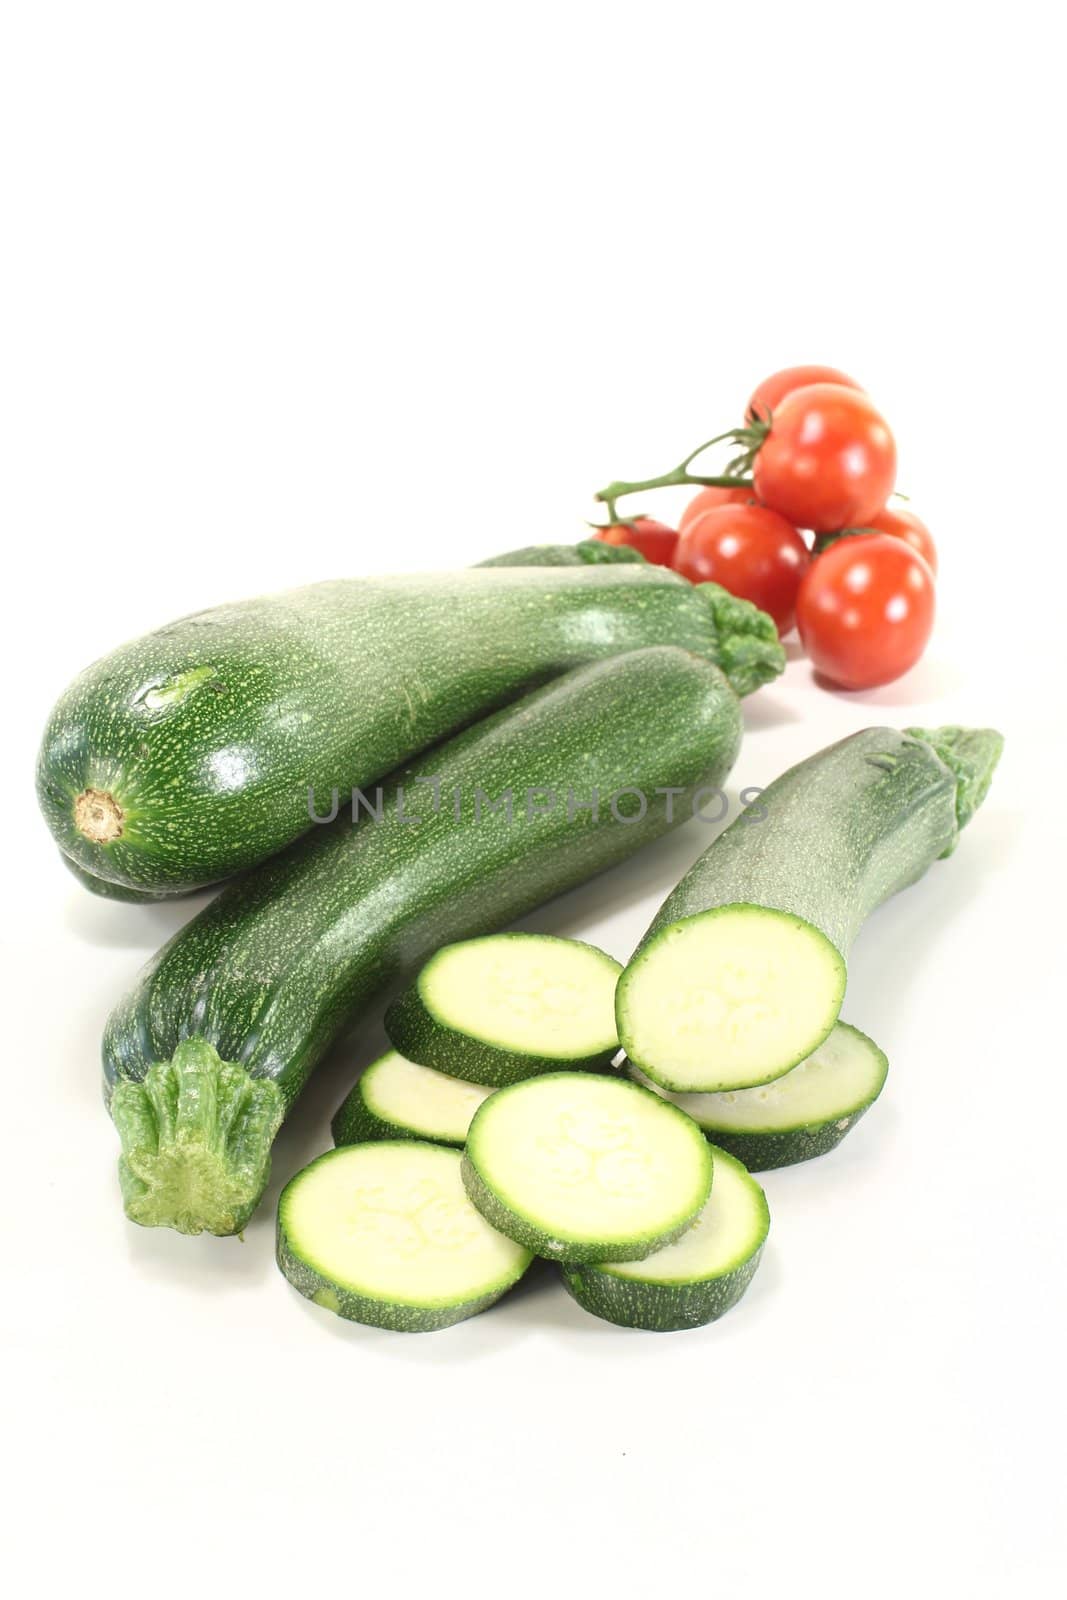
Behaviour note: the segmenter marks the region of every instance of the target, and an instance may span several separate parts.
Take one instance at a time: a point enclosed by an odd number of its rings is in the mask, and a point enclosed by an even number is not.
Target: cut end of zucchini
[[[714,1147],[714,1182],[709,1200],[692,1226],[675,1242],[639,1261],[601,1263],[597,1266],[564,1265],[564,1281],[571,1294],[587,1311],[619,1325],[657,1331],[678,1331],[708,1324],[721,1316],[742,1298],[755,1272],[769,1228],[769,1213],[764,1192],[737,1159]]]
[[[95,844],[108,844],[121,837],[124,829],[124,813],[112,794],[95,788],[86,788],[74,798],[74,820],[77,831],[86,839]]]
[[[843,956],[817,928],[795,915],[752,905],[732,904],[682,919],[658,932],[628,965],[619,984],[616,1001],[619,1036],[629,1058],[651,1081],[670,1090],[707,1092],[750,1087],[780,1077],[813,1052],[834,1026],[844,995],[846,972]]]
[[[470,1199],[494,1227],[548,1259],[579,1261],[638,1259],[682,1234],[703,1207],[712,1183],[710,1148],[693,1121],[649,1092],[617,1078],[565,1072],[535,1078],[493,1094],[476,1113],[469,1132],[462,1174]]]
[[[751,1171],[763,1171],[807,1161],[835,1149],[880,1095],[889,1069],[885,1055],[863,1032],[839,1020],[825,1041],[810,1056],[786,1074],[762,1086],[716,1093],[672,1093],[649,1084],[694,1119],[712,1142],[740,1160]],[[631,1066],[630,1071],[640,1083],[651,1082]]]
[[[114,1090],[109,1107],[123,1146],[118,1169],[126,1213],[131,1220],[145,1227],[169,1227],[185,1234],[231,1235],[244,1229],[269,1179],[271,1147],[284,1113],[281,1091],[272,1081],[251,1078],[243,1066],[221,1060],[211,1043],[194,1037],[180,1044],[169,1062],[153,1064],[142,1082],[120,1081]]]
[[[553,936],[517,933],[472,939],[446,946],[426,963],[414,984],[393,1002],[386,1015],[386,1029],[393,1044],[411,1060],[483,1085],[506,1086],[561,1067],[590,1071],[609,1065],[618,1050],[613,997],[621,970],[620,964],[592,945]]]
[[[733,595],[717,584],[707,582],[696,585],[697,590],[710,607],[717,638],[715,659],[737,695],[745,697],[784,672],[786,657],[773,619],[750,602]]]
[[[292,1179],[281,1195],[278,1216],[278,1264],[295,1289],[320,1306],[353,1321],[402,1332],[423,1332],[444,1328],[486,1309],[520,1278],[532,1260],[530,1252],[492,1229],[464,1193],[458,1152],[425,1142],[384,1142],[343,1147],[320,1157]]]

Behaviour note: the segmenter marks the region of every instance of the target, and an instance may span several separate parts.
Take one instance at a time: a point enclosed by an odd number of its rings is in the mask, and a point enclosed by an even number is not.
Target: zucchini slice
[[[578,941],[545,935],[511,933],[472,939],[444,947],[424,965],[415,981],[389,1006],[384,1023],[392,1044],[411,1060],[483,1085],[504,1086],[562,1067],[591,1070],[608,1066],[618,1050],[613,998],[622,966],[597,948]]]
[[[836,1147],[882,1092],[888,1070],[887,1057],[870,1038],[856,1028],[839,1020],[823,1043],[799,1065],[767,1085],[734,1091],[679,1094],[661,1090],[631,1066],[635,1081],[655,1089],[691,1116],[714,1144],[732,1154],[750,1170],[761,1171],[799,1163],[821,1155]]]
[[[615,1077],[565,1071],[538,1077],[494,1093],[480,1108],[472,1121],[463,1162],[463,1179],[473,1203],[497,1229],[546,1258],[584,1262],[641,1258],[682,1234],[706,1203],[712,1180],[711,1150],[696,1124],[680,1110],[641,1087]]]
[[[336,1146],[375,1140],[415,1139],[462,1147],[473,1115],[493,1089],[470,1083],[408,1060],[396,1049],[387,1052],[366,1068],[335,1115],[331,1126]]]
[[[737,903],[698,914],[671,925],[634,958],[621,981],[617,998],[619,1031],[630,1059],[662,1086],[679,1091],[696,1087],[709,1091],[744,1088],[776,1079],[813,1052],[834,1025],[845,992],[845,961],[823,933],[799,917],[765,907]]]
[[[468,1201],[462,1185],[459,1154],[435,1144],[409,1141],[385,1141],[335,1149],[319,1157],[290,1181],[279,1198],[277,1262],[290,1283],[305,1297],[347,1319],[395,1331],[408,1332],[432,1331],[453,1325],[487,1308],[519,1280],[530,1263],[531,1253],[494,1230]]]
[[[638,1262],[615,1262],[592,1265],[563,1264],[564,1283],[578,1304],[595,1315],[618,1325],[656,1331],[673,1331],[702,1326],[719,1318],[742,1298],[756,1270],[769,1227],[769,1213],[764,1192],[737,1159],[714,1147],[714,1180],[710,1198],[694,1224],[677,1241]]]

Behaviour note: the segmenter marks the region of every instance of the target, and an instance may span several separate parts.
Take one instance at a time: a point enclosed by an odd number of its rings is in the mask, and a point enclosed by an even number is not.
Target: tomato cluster
[[[743,452],[722,477],[710,482],[688,472],[696,452],[669,475],[640,484],[617,484],[598,495],[617,519],[594,535],[610,543],[634,545],[649,561],[670,566],[692,582],[713,581],[771,614],[782,636],[795,625],[818,674],[836,685],[855,690],[886,683],[906,672],[922,655],[933,627],[936,550],[928,528],[913,512],[889,505],[896,478],[896,448],[890,429],[860,385],[832,367],[785,368],[760,384],[747,402],[744,426],[720,437],[734,442]],[[677,531],[644,516],[625,521],[615,515],[615,498],[635,490],[688,483],[704,483],[684,512]]]

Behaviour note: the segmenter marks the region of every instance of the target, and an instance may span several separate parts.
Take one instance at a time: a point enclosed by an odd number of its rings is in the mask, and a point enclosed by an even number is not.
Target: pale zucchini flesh
[[[597,1316],[623,1326],[659,1331],[675,1331],[701,1326],[718,1319],[742,1298],[755,1272],[769,1228],[769,1213],[763,1191],[740,1162],[721,1149],[713,1148],[714,1175],[710,1198],[690,1228],[676,1241],[639,1261],[602,1262],[598,1265],[565,1263],[562,1270],[565,1284],[578,1303]]]
[[[711,1188],[712,1165],[709,1147],[697,1125],[675,1107],[642,1088],[617,1077],[565,1071],[536,1077],[493,1094],[477,1112],[471,1125],[463,1163],[464,1183],[476,1207],[502,1232],[548,1259],[584,1261],[638,1259],[676,1238],[700,1212]]]
[[[839,1020],[825,1041],[804,1062],[767,1085],[717,1093],[672,1093],[658,1088],[631,1066],[635,1080],[654,1088],[691,1116],[714,1144],[736,1156],[750,1171],[763,1171],[812,1159],[836,1147],[877,1099],[887,1078],[888,1064],[884,1053],[860,1030]]]
[[[385,1025],[392,1044],[410,1059],[472,1082],[502,1086],[563,1067],[587,1071],[608,1066],[618,1049],[613,997],[622,966],[602,951],[579,941],[537,934],[511,933],[468,940],[442,948],[423,966],[416,979],[388,1008]]]
[[[459,1153],[429,1142],[386,1141],[342,1147],[320,1156],[288,1183],[279,1201],[277,1254],[281,1271],[301,1294],[344,1318],[395,1331],[418,1332],[445,1328],[488,1307],[520,1278],[531,1261],[530,1252],[493,1229],[468,1200],[462,1184]]]
[[[477,1085],[410,1061],[395,1050],[388,1051],[365,1069],[333,1119],[332,1130],[336,1146],[354,1144],[369,1140],[408,1138],[461,1147],[465,1142],[471,1120],[478,1107],[493,1091],[490,1087]]]
[[[721,906],[674,923],[646,945],[626,970],[617,993],[618,1030],[629,1057],[652,1082],[675,1091],[740,1089],[770,1081],[793,1068],[817,1047],[834,1025],[845,992],[845,962],[824,934],[799,917],[751,904]]]

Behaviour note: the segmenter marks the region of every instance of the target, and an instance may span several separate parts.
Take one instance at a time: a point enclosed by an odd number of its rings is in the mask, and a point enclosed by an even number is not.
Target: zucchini
[[[763,1086],[717,1093],[674,1093],[660,1089],[631,1066],[635,1080],[668,1097],[695,1120],[712,1143],[731,1153],[751,1171],[763,1171],[807,1161],[835,1148],[876,1100],[884,1085],[889,1066],[883,1052],[861,1031],[839,1020],[821,1045],[807,1059],[787,1073]]]
[[[102,878],[97,877],[80,866],[61,850],[59,856],[64,865],[81,886],[100,898],[127,903],[156,903],[174,898],[170,893],[137,889]]]
[[[389,1050],[363,1071],[332,1120],[331,1128],[336,1146],[373,1140],[410,1138],[463,1147],[473,1114],[493,1090],[409,1061],[396,1050]]]
[[[496,928],[624,858],[683,820],[699,787],[720,782],[733,762],[740,738],[740,705],[724,677],[709,661],[684,651],[660,646],[577,669],[439,746],[383,789],[378,812],[316,829],[281,856],[231,884],[160,951],[107,1023],[102,1054],[112,1113],[124,1146],[119,1172],[129,1216],[140,1223],[219,1233],[240,1231],[263,1191],[274,1132],[317,1062],[354,1012],[444,943]]]
[[[476,565],[480,567],[609,565],[614,564],[646,564],[646,558],[637,550],[628,546],[613,546],[597,540],[585,540],[576,543],[526,546],[488,559]]]
[[[755,1273],[769,1228],[769,1214],[764,1192],[740,1162],[721,1149],[713,1148],[714,1176],[710,1198],[696,1221],[677,1241],[639,1261],[584,1265],[565,1263],[562,1268],[563,1281],[575,1300],[588,1312],[618,1325],[655,1331],[676,1331],[705,1325],[721,1317],[743,1297]]]
[[[706,1202],[713,1181],[710,1148],[695,1122],[668,1102],[621,1078],[576,1072],[543,1075],[497,1091],[486,1100],[472,1119],[463,1160],[463,1180],[471,1200],[494,1227],[545,1258],[581,1262],[639,1259],[669,1243],[689,1227]]]
[[[744,813],[709,847],[665,902],[620,979],[616,1000],[619,1037],[629,1059],[649,1078],[667,1089],[711,1091],[746,1088],[778,1078],[814,1052],[836,1023],[845,988],[847,952],[862,922],[887,897],[920,879],[934,861],[954,850],[960,831],[983,798],[1003,746],[995,731],[944,728],[928,732],[871,728],[846,738],[790,769],[761,795],[759,812]]]
[[[489,1307],[520,1279],[532,1260],[531,1253],[495,1231],[469,1202],[462,1187],[459,1153],[428,1142],[385,1141],[336,1149],[319,1157],[290,1181],[282,1192],[278,1208],[277,1261],[288,1281],[307,1299],[347,1319],[394,1331],[423,1332],[447,1328]]]
[[[608,1067],[618,1051],[613,999],[621,965],[603,952],[579,941],[534,934],[513,933],[466,941],[439,950],[386,1012],[385,1028],[392,1044],[410,1059],[479,1084],[504,1086],[559,1067],[589,1070]]]
[[[48,721],[38,761],[38,799],[60,849],[90,875],[139,890],[179,892],[203,886],[265,859],[308,830],[312,822],[440,738],[577,664],[648,646],[674,644],[721,662],[741,693],[778,674],[784,661],[769,619],[711,587],[695,588],[662,567],[584,566],[487,570],[327,583],[199,613],[124,646],[83,672],[60,699]]]

